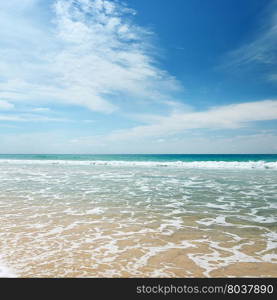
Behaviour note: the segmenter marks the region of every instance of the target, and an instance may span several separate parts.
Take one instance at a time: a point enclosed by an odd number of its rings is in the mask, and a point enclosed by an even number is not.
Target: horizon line
[[[52,153],[0,153],[0,155],[277,155],[277,153],[101,153]]]

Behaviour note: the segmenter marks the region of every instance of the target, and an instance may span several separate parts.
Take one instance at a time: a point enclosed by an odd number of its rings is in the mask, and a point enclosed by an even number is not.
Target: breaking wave
[[[133,166],[142,167],[168,167],[190,169],[244,169],[248,170],[252,169],[265,170],[269,169],[272,170],[277,170],[277,162],[255,161],[195,161],[189,162],[179,161],[169,162],[147,161],[119,161],[115,160],[109,161],[100,160],[92,161],[85,161],[63,160],[10,160],[6,159],[4,160],[0,160],[0,164],[25,164],[29,165],[32,164],[65,165],[103,166],[124,167],[124,166],[129,167]]]

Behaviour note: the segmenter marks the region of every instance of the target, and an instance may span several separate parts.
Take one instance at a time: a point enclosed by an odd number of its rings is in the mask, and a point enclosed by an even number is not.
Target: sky
[[[71,153],[76,154],[155,153],[277,153],[277,0],[172,0],[28,0],[0,1],[0,153]]]

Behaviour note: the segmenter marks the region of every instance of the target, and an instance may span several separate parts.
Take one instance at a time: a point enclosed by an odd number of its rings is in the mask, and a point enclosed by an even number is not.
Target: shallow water
[[[113,161],[109,163],[105,162],[32,160],[0,160],[0,220],[1,224],[0,239],[0,258],[2,262],[2,276],[39,277],[162,277],[255,276],[277,276],[277,213],[277,172],[275,168],[255,168],[236,163],[215,169],[206,165],[202,167],[178,163],[137,163]]]

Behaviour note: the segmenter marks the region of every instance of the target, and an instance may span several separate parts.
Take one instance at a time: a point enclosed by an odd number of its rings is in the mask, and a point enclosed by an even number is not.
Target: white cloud
[[[8,153],[28,153],[32,154],[41,153],[64,153],[69,150],[64,146],[67,145],[65,136],[58,132],[40,132],[38,133],[34,133],[12,134],[0,134],[1,145],[0,152],[5,154]]]
[[[0,121],[19,122],[68,122],[72,121],[65,118],[56,118],[34,114],[11,114],[7,115],[0,114]]]
[[[27,9],[31,6],[32,6],[37,2],[41,0],[10,0],[8,1],[4,1],[1,4],[2,9],[11,10],[11,11],[18,10],[22,10]]]
[[[249,122],[271,120],[277,120],[277,100],[266,100],[262,101],[244,103],[215,107],[205,111],[181,113],[175,113],[168,116],[158,116],[154,117],[150,115],[149,124],[135,127],[127,130],[119,130],[112,133],[106,138],[109,140],[126,140],[142,138],[148,138],[168,136],[181,133],[189,129],[235,129],[247,126]]]
[[[255,65],[260,64],[270,66],[270,70],[269,73],[273,71],[277,72],[277,1],[275,0],[270,3],[270,1],[266,11],[264,11],[262,15],[263,17],[262,21],[256,32],[256,37],[255,37],[238,48],[229,52],[225,58],[226,61],[223,65],[223,67],[227,67],[235,68],[239,67],[248,68]],[[268,74],[266,79],[269,81],[272,75]]]
[[[153,138],[148,140],[147,143],[141,143],[140,141],[134,142],[120,140],[111,142],[105,140],[100,136],[78,138],[72,139],[64,138],[63,135],[57,137],[53,132],[53,135],[49,134],[48,139],[54,142],[51,145],[41,142],[41,147],[43,153],[96,153],[104,153],[111,154],[116,153],[120,154],[125,153],[171,153],[221,153],[276,153],[277,147],[277,135],[273,133],[259,133],[248,135],[240,135],[232,137],[216,136],[207,136],[203,135],[198,137],[188,135],[181,138],[169,138],[157,139]],[[18,149],[22,148],[26,149],[26,153],[31,152],[32,147],[26,147],[23,138],[15,141],[20,144]],[[10,142],[7,142],[7,148],[15,137],[0,137],[0,138]],[[35,136],[27,136],[32,140],[38,139],[43,140],[41,136],[33,135]],[[59,144],[59,147],[53,150],[53,145]]]
[[[61,132],[14,134],[4,134],[0,135],[2,153],[13,153],[16,148],[19,152],[32,153],[275,153],[277,148],[277,139],[276,130],[259,130],[254,134],[243,135],[238,131],[232,131],[229,137],[212,131],[208,133],[207,129],[218,130],[237,129],[248,126],[250,122],[270,120],[277,119],[277,100],[260,101],[215,107],[205,111],[173,113],[168,116],[158,116],[154,119],[150,114],[149,120],[145,117],[146,125],[120,131],[116,130],[105,135],[86,136],[74,135],[67,131]],[[22,114],[23,115],[0,115],[0,120],[27,121],[48,121],[50,119],[42,116]],[[57,119],[51,121],[63,121]],[[190,129],[198,129],[196,132]],[[48,140],[51,140],[50,146]]]
[[[94,120],[87,119],[82,121],[85,123],[94,123],[96,121]]]
[[[13,102],[19,101],[30,104],[58,102],[65,104],[83,106],[95,111],[106,112],[112,112],[118,108],[116,103],[112,103],[111,99],[127,97],[132,101],[141,100],[161,100],[169,98],[171,93],[182,88],[177,80],[159,67],[151,53],[155,52],[151,40],[151,33],[145,29],[134,24],[130,19],[134,12],[116,1],[100,0],[56,0],[53,5],[54,21],[51,28],[37,23],[37,20],[29,20],[23,13],[17,12],[14,16],[6,4],[3,9],[0,34],[4,45],[0,51],[3,58],[0,64],[0,97]],[[39,1],[29,1],[25,0],[22,4],[21,11],[28,5],[29,9]],[[41,14],[41,9],[36,9],[37,14]]]
[[[64,70],[62,77],[64,81],[73,94],[78,95],[83,94],[82,102],[92,109],[97,109],[98,104],[106,110],[113,109],[108,100],[110,96],[126,96],[145,99],[163,98],[162,94],[179,88],[177,81],[164,71],[155,66],[155,62],[149,51],[151,44],[149,44],[150,32],[131,23],[127,17],[128,10],[116,2],[100,0],[92,1],[79,0],[75,1],[65,1],[59,0],[56,5],[58,32],[60,38],[66,43],[66,47],[56,58],[56,65],[59,69]],[[89,96],[94,99],[90,101]]]
[[[94,111],[108,113],[122,109],[117,115],[120,120],[124,117],[143,124],[129,129],[117,130],[122,123],[114,124],[114,132],[96,136],[79,137],[85,132],[93,135],[93,115],[77,113],[80,127],[73,131],[66,130],[62,133],[32,134],[29,128],[25,128],[28,134],[1,135],[1,151],[10,152],[17,148],[21,152],[82,152],[121,152],[201,152],[199,148],[206,152],[225,152],[236,144],[237,153],[241,149],[265,149],[267,144],[270,150],[276,147],[276,136],[270,141],[271,134],[257,135],[257,143],[253,137],[229,139],[223,137],[215,139],[203,138],[204,129],[235,129],[248,126],[252,122],[277,119],[277,100],[269,100],[214,107],[204,111],[194,111],[193,108],[177,102],[173,95],[182,88],[179,82],[159,66],[155,58],[158,51],[152,43],[153,33],[146,29],[136,25],[133,20],[135,12],[119,1],[101,0],[57,0],[53,1],[31,0],[11,0],[0,2],[0,36],[1,42],[0,57],[0,111],[0,119],[1,123],[24,122],[70,122],[65,118],[61,118],[53,111],[54,107],[59,107],[63,114],[73,115],[71,109],[62,110],[59,105],[70,105],[81,106]],[[276,57],[277,15],[273,14],[267,27],[254,41],[230,53],[230,63],[240,65],[256,62],[276,66]],[[155,103],[147,107],[156,108],[146,113],[142,114],[134,109],[134,102]],[[184,137],[183,133],[192,129],[198,129],[199,137]],[[101,124],[101,132],[108,132],[112,118]],[[45,12],[40,5],[48,3],[52,3],[51,10]],[[276,73],[272,67],[271,81],[276,80]],[[44,13],[51,17],[52,21],[42,17]],[[128,101],[126,112],[121,105]]]
[[[33,108],[32,111],[35,112],[48,112],[52,109],[45,107],[36,107],[38,108]]]
[[[8,102],[4,100],[0,100],[0,110],[9,110],[14,108],[14,105],[13,104]]]

